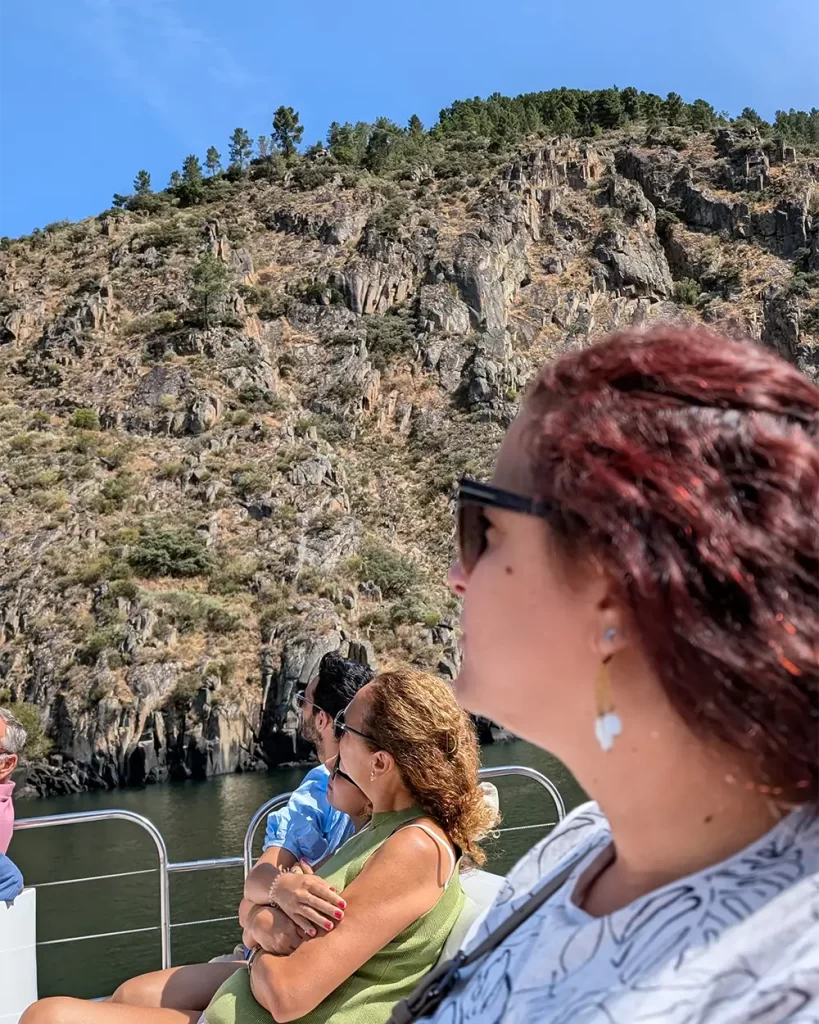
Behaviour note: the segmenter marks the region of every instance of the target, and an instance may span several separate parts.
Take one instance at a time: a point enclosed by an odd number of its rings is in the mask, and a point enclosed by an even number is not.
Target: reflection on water
[[[48,941],[74,935],[156,927],[158,920],[158,877],[153,843],[146,833],[128,822],[113,821],[77,826],[65,826],[16,834],[10,851],[23,871],[27,884],[38,885],[38,940]],[[18,803],[18,818],[116,807],[133,811],[148,817],[164,835],[171,861],[240,856],[246,827],[254,811],[272,795],[295,788],[303,777],[304,769],[280,769],[272,772],[225,776],[205,782],[170,783],[145,789],[86,794]],[[125,978],[160,967],[158,931],[41,947],[39,954],[40,995],[63,993],[89,997],[111,992]],[[197,962],[231,950],[240,937],[235,921],[201,925],[185,924],[235,914],[241,893],[242,873],[237,868],[171,876],[172,944],[174,964]],[[488,844],[488,869],[503,873],[549,829],[541,825],[556,820],[550,796],[535,783],[518,778],[498,781],[504,825],[516,829],[502,834]],[[546,773],[558,787],[569,810],[584,799],[582,791],[558,761],[519,740],[483,748],[485,765],[524,764]],[[125,871],[146,871],[133,877],[46,887],[39,883]]]

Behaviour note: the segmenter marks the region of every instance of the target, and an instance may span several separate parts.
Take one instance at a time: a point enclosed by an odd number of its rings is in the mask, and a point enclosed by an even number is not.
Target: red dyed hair
[[[646,335],[626,330],[593,347],[563,357],[540,372],[527,401],[529,425],[526,437],[538,498],[557,507],[551,523],[563,550],[571,555],[593,552],[619,587],[642,644],[670,701],[695,734],[729,744],[750,764],[761,790],[800,803],[819,798],[819,389],[774,353],[754,344],[728,341],[702,330],[665,327]]]

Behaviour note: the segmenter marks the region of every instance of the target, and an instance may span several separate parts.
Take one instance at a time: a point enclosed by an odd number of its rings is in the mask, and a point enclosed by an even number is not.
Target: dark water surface
[[[38,941],[158,925],[158,876],[156,871],[136,876],[58,886],[41,886],[42,882],[156,868],[156,856],[152,840],[142,829],[129,822],[109,821],[16,833],[10,851],[29,885],[38,885]],[[17,807],[18,818],[109,808],[129,809],[150,819],[164,835],[171,862],[241,855],[248,820],[263,802],[278,793],[296,788],[305,769],[281,769],[263,773],[224,776],[204,782],[167,783],[161,786],[20,802]],[[110,993],[125,978],[160,967],[158,929],[138,934],[44,946],[38,952],[40,995],[65,994],[89,997]],[[234,915],[243,888],[241,868],[170,875],[173,964],[196,962],[230,951],[241,936],[235,921],[186,927],[185,922]],[[483,747],[484,765],[523,764],[542,770],[558,787],[569,810],[585,797],[560,762],[520,740]],[[555,821],[555,812],[547,793],[535,783],[519,778],[498,781],[505,826],[519,827]],[[505,833],[487,847],[489,869],[503,874],[549,829],[539,826]],[[263,828],[257,833],[259,850]]]

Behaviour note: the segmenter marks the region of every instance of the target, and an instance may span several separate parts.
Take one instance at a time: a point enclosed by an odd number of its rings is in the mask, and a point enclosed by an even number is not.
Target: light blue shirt
[[[329,770],[322,764],[310,771],[292,795],[287,805],[283,809],[269,813],[263,849],[278,847],[286,849],[298,859],[304,858],[311,866],[329,856],[355,832],[355,826],[350,817],[330,806],[327,797]]]
[[[11,902],[18,896],[24,887],[22,875],[16,865],[3,853],[0,857],[0,900]]]

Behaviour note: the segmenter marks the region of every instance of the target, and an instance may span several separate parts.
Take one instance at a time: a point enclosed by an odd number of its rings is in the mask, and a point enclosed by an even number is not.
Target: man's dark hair
[[[321,660],[314,698],[315,704],[333,718],[350,703],[358,691],[373,678],[374,673],[369,667],[331,652],[325,655]]]

